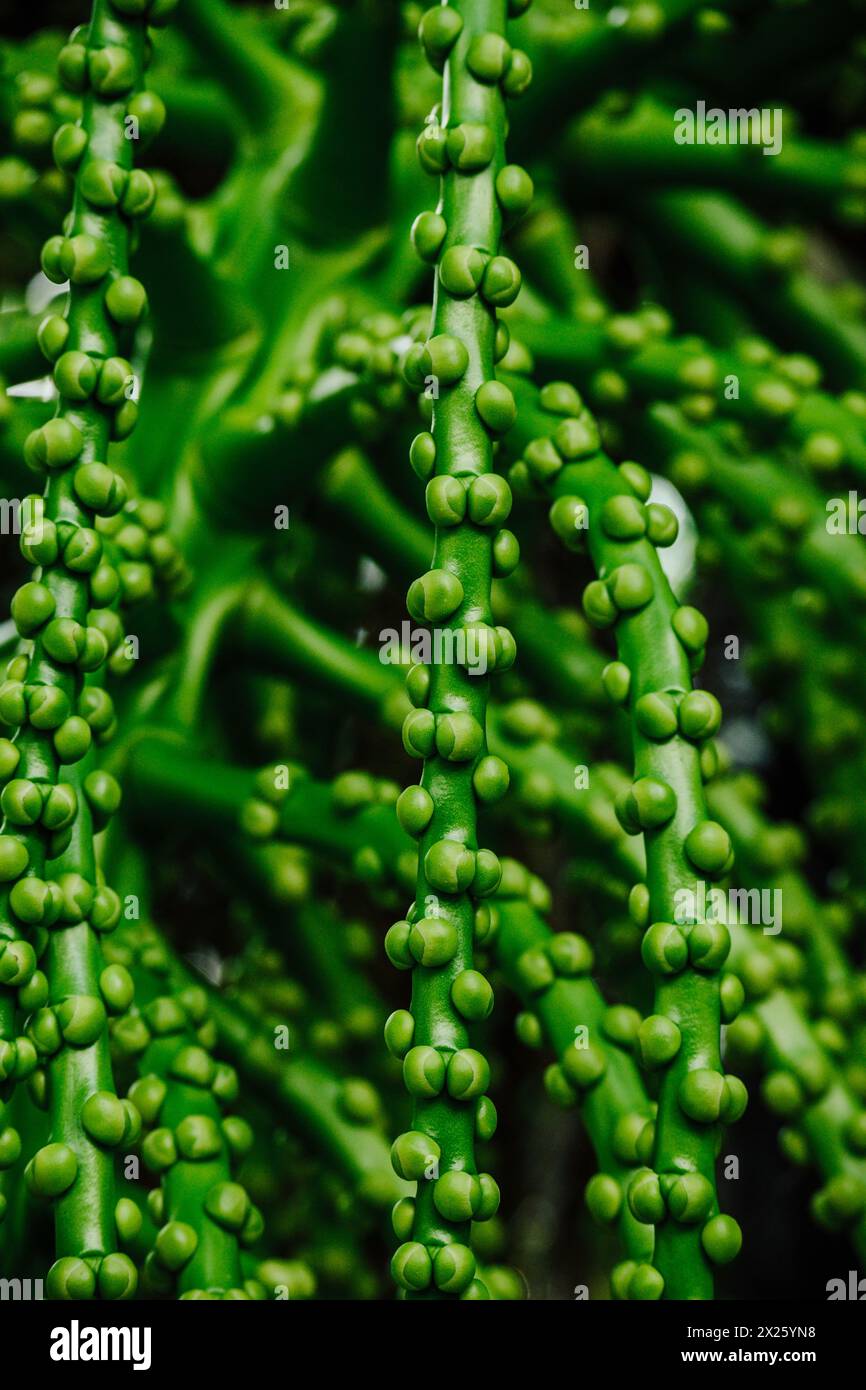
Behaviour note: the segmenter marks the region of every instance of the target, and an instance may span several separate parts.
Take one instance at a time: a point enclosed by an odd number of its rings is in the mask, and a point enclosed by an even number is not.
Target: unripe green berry
[[[568,978],[574,978],[587,974],[592,970],[594,957],[591,945],[585,938],[575,933],[567,932],[560,932],[553,935],[548,944],[547,953],[555,971],[558,975]]]
[[[26,985],[36,971],[37,961],[36,954],[31,944],[23,940],[4,941],[0,947],[0,983],[17,989]]]
[[[668,1210],[675,1221],[685,1224],[696,1224],[704,1221],[711,1210],[715,1199],[713,1186],[706,1177],[696,1172],[680,1175],[674,1182],[667,1193]]]
[[[516,404],[510,389],[499,381],[487,380],[479,387],[475,394],[475,407],[483,423],[492,434],[499,435],[507,433],[516,420]]]
[[[495,755],[486,755],[477,764],[473,773],[473,787],[476,795],[482,804],[494,804],[504,797],[509,787],[510,777],[508,766],[502,759]]]
[[[650,603],[654,595],[653,580],[643,565],[630,563],[620,566],[611,573],[608,580],[611,599],[618,610],[625,613],[640,611]]]
[[[421,918],[411,927],[408,939],[408,949],[413,960],[418,964],[427,968],[439,968],[452,960],[457,951],[458,941],[455,927],[447,918]]]
[[[512,503],[511,490],[506,480],[498,474],[490,473],[474,478],[470,484],[467,495],[468,513],[470,520],[475,524],[481,526],[500,526],[508,517],[511,511]]]
[[[83,445],[83,438],[78,428],[62,417],[55,417],[30,434],[24,442],[24,456],[28,466],[37,471],[64,468],[78,457]]]
[[[605,1057],[601,1049],[591,1043],[587,1046],[578,1046],[576,1042],[564,1050],[560,1060],[560,1065],[567,1080],[579,1091],[585,1090],[594,1085],[604,1076],[607,1066]]]
[[[565,495],[557,498],[551,506],[548,514],[550,523],[555,533],[566,548],[574,552],[581,550],[589,525],[589,510],[583,499],[575,495]]]
[[[120,477],[109,467],[100,463],[88,463],[78,467],[74,475],[73,484],[76,494],[83,505],[98,513],[111,515],[120,510],[126,499],[126,489]]]
[[[527,171],[518,165],[510,164],[503,167],[497,175],[495,185],[496,194],[503,211],[511,217],[522,217],[528,210],[532,202],[534,191],[533,182]]]
[[[102,210],[114,208],[119,202],[127,184],[128,174],[118,164],[102,159],[89,159],[79,174],[78,187],[82,195],[92,206]]]
[[[88,72],[91,84],[95,92],[104,97],[116,97],[125,94],[133,88],[136,78],[136,65],[131,52],[125,48],[113,45],[106,46],[88,53]]]
[[[577,417],[565,419],[557,426],[553,436],[554,443],[560,455],[567,460],[575,460],[586,459],[597,453],[600,447],[600,440],[597,423],[588,412],[584,411]]]
[[[723,1265],[731,1262],[738,1254],[742,1245],[742,1235],[739,1225],[731,1216],[718,1214],[708,1219],[701,1232],[701,1242],[707,1256],[714,1264]]]
[[[105,1256],[100,1262],[97,1279],[100,1296],[107,1300],[128,1300],[134,1296],[138,1286],[138,1272],[131,1258],[122,1252],[114,1252]]]
[[[23,637],[32,636],[50,620],[54,614],[56,605],[54,596],[47,586],[39,582],[31,581],[21,586],[14,594],[11,603],[11,615],[19,633]]]
[[[20,921],[30,925],[38,925],[50,917],[53,906],[53,898],[48,885],[45,881],[34,876],[19,878],[10,891],[10,905],[14,914]]]
[[[466,55],[466,63],[469,70],[479,82],[490,84],[498,83],[509,69],[512,58],[512,48],[501,35],[491,32],[475,35],[470,42]]]
[[[446,1066],[443,1056],[432,1046],[420,1045],[410,1049],[403,1060],[403,1079],[407,1090],[413,1097],[430,1099],[440,1094],[445,1084]]]
[[[431,796],[421,785],[406,787],[398,799],[396,806],[397,816],[401,826],[406,832],[414,836],[420,836],[427,828],[433,816],[435,805]]]
[[[438,1212],[445,1220],[457,1223],[468,1221],[473,1219],[481,1204],[482,1196],[481,1186],[477,1177],[463,1170],[450,1170],[437,1179],[433,1191],[433,1200]]]
[[[587,1183],[584,1196],[587,1207],[594,1219],[601,1225],[612,1225],[619,1215],[622,1208],[623,1194],[619,1183],[612,1177],[607,1174],[598,1172]]]
[[[478,172],[490,165],[494,152],[494,139],[492,130],[487,124],[464,122],[450,128],[447,133],[446,146],[449,161],[455,169],[463,173]]]
[[[127,1131],[127,1118],[122,1101],[111,1092],[99,1091],[88,1097],[81,1110],[81,1122],[85,1130],[94,1141],[106,1147],[114,1147],[122,1141]]]
[[[96,1276],[85,1260],[72,1256],[59,1258],[51,1267],[46,1278],[46,1290],[50,1299],[61,1301],[79,1301],[91,1299],[96,1291]]]
[[[433,1277],[433,1264],[430,1254],[425,1246],[418,1242],[410,1241],[400,1245],[392,1258],[390,1268],[393,1279],[398,1286],[409,1292],[419,1292],[430,1287]]]
[[[582,606],[584,614],[592,626],[599,628],[611,627],[617,620],[619,613],[605,582],[598,580],[593,580],[588,583],[583,592],[582,599]]]
[[[38,1150],[25,1169],[25,1180],[30,1191],[37,1196],[49,1198],[57,1197],[69,1189],[75,1180],[78,1170],[78,1161],[73,1151],[64,1143],[51,1143]]]
[[[425,493],[425,500],[428,517],[433,525],[448,527],[457,525],[465,518],[467,503],[467,491],[462,481],[450,475],[436,475],[429,480]]]
[[[61,125],[54,134],[52,144],[52,153],[57,167],[65,172],[72,173],[81,161],[88,144],[88,134],[82,126],[68,122]]]
[[[667,506],[657,503],[649,503],[646,508],[647,537],[653,545],[662,549],[673,545],[677,538],[679,530],[679,524],[676,514]]]
[[[428,60],[440,71],[445,60],[463,28],[463,19],[459,12],[449,5],[431,7],[425,11],[419,25],[419,38]]]
[[[384,944],[386,955],[393,966],[398,969],[411,969],[413,964],[413,958],[409,950],[410,924],[405,921],[399,921],[391,926],[386,934]]]
[[[708,639],[708,625],[703,615],[696,608],[685,606],[677,609],[672,617],[672,626],[682,645],[689,653],[696,654],[702,651]]]
[[[134,997],[134,983],[127,967],[119,963],[112,963],[101,971],[99,978],[99,986],[107,1008],[114,1013],[124,1013],[130,1006]]]
[[[656,1224],[662,1220],[666,1214],[665,1203],[658,1175],[650,1171],[636,1173],[628,1187],[627,1196],[630,1209],[636,1220],[648,1224]]]
[[[115,1223],[119,1239],[127,1244],[135,1240],[141,1229],[143,1222],[142,1212],[135,1202],[128,1198],[120,1198],[116,1204],[115,1209]]]
[[[147,299],[144,287],[138,280],[130,276],[120,276],[108,286],[105,296],[106,309],[114,321],[122,327],[133,327],[139,322],[147,307]]]
[[[645,737],[660,741],[668,740],[677,732],[678,724],[677,703],[673,696],[663,691],[653,691],[642,696],[636,702],[634,708],[634,717],[637,728]]]
[[[473,1099],[485,1093],[490,1083],[490,1067],[484,1055],[475,1049],[463,1048],[452,1054],[447,1071],[447,1087],[449,1095],[456,1099],[465,1100]]]
[[[730,935],[725,925],[719,922],[700,922],[691,928],[688,938],[689,958],[695,968],[709,973],[721,968],[728,956],[731,944]]]
[[[86,753],[91,744],[92,738],[90,727],[86,721],[78,716],[69,716],[54,733],[53,741],[59,760],[65,764],[76,762]]]
[[[696,825],[689,833],[684,843],[684,850],[690,861],[699,872],[715,876],[726,870],[732,858],[732,848],[730,838],[722,826],[710,820],[705,820]]]
[[[55,314],[49,314],[41,323],[37,335],[42,352],[50,362],[55,362],[62,356],[70,331],[68,321]]]
[[[486,301],[498,308],[509,307],[517,298],[522,284],[520,271],[516,264],[507,257],[499,255],[491,258],[486,265],[481,283],[481,293]]]
[[[468,1246],[454,1243],[437,1249],[433,1257],[433,1276],[436,1287],[443,1292],[460,1294],[467,1289],[475,1277],[476,1267],[475,1256]]]
[[[686,938],[680,928],[674,924],[658,922],[650,926],[643,937],[641,951],[643,961],[647,969],[654,975],[668,976],[679,973],[685,966],[688,960],[688,946]]]
[[[472,882],[475,871],[475,855],[465,846],[454,840],[439,840],[427,851],[424,861],[424,871],[431,888],[437,891],[455,894],[465,891]]]
[[[435,263],[447,233],[447,224],[441,214],[427,211],[416,216],[410,233],[413,246],[420,259],[428,263]]]
[[[55,1012],[65,1041],[71,1046],[86,1047],[97,1041],[104,1031],[106,1022],[105,1008],[101,1000],[94,996],[86,995],[70,995],[57,1006]]]
[[[412,1015],[407,1010],[401,1009],[392,1013],[387,1020],[384,1029],[384,1037],[387,1049],[392,1056],[402,1059],[411,1046],[414,1037],[415,1025]]]
[[[601,523],[606,535],[615,540],[627,541],[641,538],[646,533],[647,520],[644,508],[639,500],[627,494],[621,494],[610,498],[605,502],[601,512]]]
[[[440,259],[438,273],[440,284],[450,294],[459,298],[469,297],[478,290],[485,272],[485,257],[473,247],[468,245],[455,245],[448,248]]]
[[[624,829],[632,835],[642,830],[657,829],[671,821],[676,809],[677,801],[675,792],[668,784],[652,777],[641,777],[616,802],[616,813]]]
[[[166,1269],[174,1273],[183,1268],[193,1256],[198,1245],[198,1235],[191,1225],[178,1221],[171,1221],[161,1229],[157,1235],[155,1245],[155,1254],[160,1264]]]
[[[479,752],[483,743],[484,731],[474,716],[465,711],[440,716],[436,723],[436,749],[441,757],[452,762],[464,762],[473,760]]]
[[[451,1000],[458,1013],[471,1022],[480,1022],[487,1018],[492,1011],[494,1002],[493,990],[485,977],[477,970],[464,970],[454,980],[451,987]]]
[[[244,1188],[238,1183],[226,1181],[215,1184],[209,1191],[204,1202],[204,1209],[213,1220],[224,1229],[236,1233],[242,1231],[248,1215],[250,1204],[249,1198]]]
[[[522,50],[514,49],[511,55],[511,62],[502,80],[501,87],[506,96],[513,99],[523,95],[530,85],[532,78],[532,66],[530,60]]]
[[[441,1158],[441,1150],[439,1144],[427,1135],[419,1131],[408,1131],[397,1137],[391,1148],[391,1163],[397,1175],[407,1181],[422,1181]]]
[[[638,1044],[643,1065],[648,1068],[657,1068],[665,1065],[675,1057],[680,1048],[682,1040],[680,1030],[672,1020],[663,1015],[652,1015],[645,1019],[641,1025],[638,1034]]]
[[[0,794],[0,807],[9,822],[15,825],[27,826],[35,824],[42,816],[43,798],[39,785],[26,779],[15,778],[7,783]]]
[[[436,623],[451,617],[463,602],[464,594],[462,584],[456,575],[445,569],[433,569],[414,581],[407,594],[407,607],[415,621]]]
[[[678,707],[679,727],[685,737],[695,740],[700,740],[714,737],[718,733],[722,719],[722,712],[718,701],[710,692],[702,690],[692,690],[683,697]]]

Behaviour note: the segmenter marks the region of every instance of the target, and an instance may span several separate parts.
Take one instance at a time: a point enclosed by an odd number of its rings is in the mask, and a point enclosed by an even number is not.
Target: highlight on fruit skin
[[[0,646],[0,1278],[43,1281],[48,1300],[673,1301],[835,1298],[845,1259],[866,1260],[866,983],[862,974],[866,587],[866,296],[856,237],[866,218],[856,4],[705,8],[690,0],[583,10],[554,0],[302,1],[289,7],[183,0],[55,0],[9,22],[0,63],[0,513],[8,608]]]

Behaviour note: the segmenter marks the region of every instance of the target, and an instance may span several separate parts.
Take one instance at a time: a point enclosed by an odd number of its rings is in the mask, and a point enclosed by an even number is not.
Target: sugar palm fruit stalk
[[[137,1017],[151,1037],[139,1059],[139,1079],[130,1087],[129,1100],[141,1111],[147,1128],[141,1149],[148,1167],[160,1176],[160,1228],[146,1266],[149,1284],[156,1289],[171,1288],[175,1279],[181,1297],[243,1297],[239,1241],[255,1239],[261,1232],[261,1216],[232,1172],[232,1162],[244,1154],[250,1142],[248,1127],[238,1116],[223,1118],[223,1107],[237,1098],[237,1079],[232,1068],[216,1061],[204,1045],[207,1002],[203,990],[166,991],[166,965],[160,959],[158,943],[141,941],[131,972],[141,1013]]]
[[[607,694],[631,714],[636,780],[616,806],[625,830],[645,835],[647,858],[642,957],[655,982],[655,1013],[643,1026],[643,1059],[662,1072],[652,1174],[637,1175],[628,1192],[634,1214],[657,1225],[652,1277],[657,1297],[713,1297],[713,1263],[726,1263],[737,1254],[742,1239],[735,1221],[719,1213],[715,1185],[715,1161],[718,1124],[738,1119],[746,1105],[746,1090],[737,1078],[724,1076],[721,1063],[719,971],[731,946],[726,928],[709,926],[678,907],[681,892],[695,894],[699,882],[727,874],[734,858],[728,833],[707,815],[701,763],[703,743],[717,731],[720,715],[715,697],[693,688],[692,673],[700,667],[707,638],[707,622],[698,610],[676,603],[655,551],[676,538],[676,519],[665,506],[648,502],[650,477],[638,464],[626,463],[618,470],[601,452],[596,425],[572,386],[557,382],[539,392],[513,378],[519,413],[508,443],[518,457],[510,477],[527,490],[537,487],[552,496],[551,523],[566,547],[577,548],[585,537],[597,576],[584,590],[583,609],[592,624],[615,631],[618,659],[606,669]],[[647,1296],[643,1274],[627,1292],[629,1296]]]
[[[218,1056],[229,1058],[246,1082],[273,1102],[321,1159],[334,1163],[360,1198],[375,1208],[385,1208],[409,1194],[409,1186],[394,1174],[379,1115],[350,1083],[323,1060],[293,1049],[285,1054],[276,1051],[268,1029],[242,1005],[213,988],[181,960],[151,922],[127,923],[111,941],[112,962],[136,974],[149,970],[159,975],[160,985],[182,1004],[192,1005],[192,1018],[203,1017],[216,1029]],[[109,855],[119,879],[128,880],[123,865],[137,859],[122,837],[115,837]],[[224,1081],[230,1069],[217,1062],[217,1072]],[[223,1127],[227,1140],[232,1132],[232,1121]],[[211,1258],[216,1251],[211,1240]],[[217,1083],[216,1093],[225,1087]],[[233,1126],[240,1137],[240,1125]]]
[[[110,856],[114,871],[126,891],[133,889],[146,918],[127,922],[112,938],[108,951],[113,978],[134,983],[136,1007],[115,1024],[113,1041],[121,1058],[135,1057],[138,1075],[129,1090],[129,1101],[143,1117],[145,1133],[141,1148],[147,1168],[158,1175],[160,1185],[148,1198],[149,1213],[159,1221],[145,1263],[145,1285],[150,1292],[165,1293],[175,1286],[181,1299],[261,1299],[266,1293],[242,1267],[241,1248],[261,1239],[262,1216],[234,1171],[250,1149],[253,1137],[248,1122],[238,1114],[225,1113],[238,1098],[238,1081],[232,1066],[212,1055],[218,1037],[205,988],[180,966],[147,920],[149,897],[138,856],[122,837],[116,837]],[[118,1206],[118,1225],[125,1244],[134,1241],[138,1222],[125,1199]]]
[[[412,444],[412,464],[426,482],[427,511],[437,530],[433,566],[409,587],[408,610],[418,623],[444,624],[464,638],[470,631],[484,643],[493,668],[504,669],[514,660],[510,633],[491,627],[490,585],[495,558],[495,533],[510,511],[509,486],[492,472],[493,439],[513,422],[512,394],[493,379],[497,348],[496,306],[513,300],[519,289],[519,271],[498,252],[503,212],[524,206],[531,186],[524,171],[505,164],[505,97],[520,94],[531,78],[528,60],[505,39],[506,0],[469,0],[426,12],[419,30],[428,58],[445,71],[441,120],[426,126],[417,147],[423,167],[441,176],[440,211],[421,215],[413,228],[416,250],[437,266],[430,339],[411,350],[404,365],[408,381],[434,398],[432,426]],[[413,1047],[404,1060],[404,1077],[414,1100],[413,1129],[396,1139],[392,1155],[399,1175],[418,1183],[414,1215],[399,1226],[404,1239],[391,1265],[396,1280],[406,1296],[488,1297],[468,1241],[470,1221],[492,1217],[499,1203],[498,1187],[490,1176],[475,1174],[475,1099],[486,1089],[487,1061],[469,1045],[468,1024],[488,1017],[494,1000],[489,983],[473,966],[473,942],[482,899],[497,888],[501,869],[494,853],[478,846],[476,802],[496,800],[507,790],[507,768],[487,754],[485,733],[488,678],[455,664],[415,668],[409,689],[416,707],[404,724],[404,748],[425,761],[421,782],[404,790],[397,808],[402,825],[419,838],[419,871],[415,903],[406,920],[391,928],[395,959],[412,971]]]
[[[83,1298],[98,1292],[105,1298],[130,1298],[136,1293],[137,1271],[127,1255],[114,1249],[118,1235],[116,1219],[115,1150],[137,1141],[142,1123],[135,1105],[117,1097],[108,1044],[109,1016],[121,1014],[130,1006],[131,981],[117,977],[104,963],[101,938],[117,925],[121,902],[98,874],[94,852],[94,825],[102,827],[119,801],[119,789],[111,776],[93,768],[91,753],[65,770],[60,785],[76,796],[77,810],[68,847],[51,864],[52,876],[64,895],[60,919],[51,932],[43,964],[46,974],[45,1003],[32,1014],[27,1027],[43,1063],[51,1125],[48,1147],[36,1153],[29,1171],[33,1191],[43,1195],[38,1166],[49,1156],[73,1155],[74,1180],[54,1196],[58,1259],[49,1274],[48,1286],[53,1296]],[[30,983],[31,991],[37,986],[38,974]]]
[[[587,1186],[586,1201],[594,1217],[602,1224],[616,1226],[627,1259],[614,1269],[611,1282],[615,1297],[634,1280],[652,1298],[655,1286],[652,1270],[642,1268],[652,1257],[652,1228],[634,1216],[624,1195],[637,1167],[650,1156],[653,1132],[652,1109],[637,1069],[629,1054],[641,1020],[637,1011],[621,1006],[608,1008],[590,977],[594,956],[587,940],[573,933],[552,933],[526,898],[526,872],[514,861],[504,861],[503,885],[495,903],[496,925],[493,940],[497,961],[526,1004],[517,1021],[518,1036],[533,1048],[545,1043],[557,1054],[557,1062],[548,1067],[545,1079],[550,1096],[563,1107],[580,1103],[582,1116],[593,1143],[600,1169]],[[592,1040],[587,1047],[581,1045],[589,1031]]]
[[[124,505],[125,486],[106,461],[110,440],[125,438],[136,424],[135,379],[128,361],[121,355],[147,305],[143,287],[126,272],[136,221],[149,213],[155,194],[149,175],[132,167],[134,143],[126,131],[152,137],[162,120],[162,105],[142,90],[149,18],[165,19],[171,5],[147,7],[96,0],[89,27],[75,32],[59,58],[61,81],[82,96],[80,119],[57,130],[53,147],[57,165],[74,176],[74,205],[63,235],[50,238],[42,252],[43,271],[54,283],[70,282],[66,316],[50,314],[40,329],[40,346],[51,363],[59,398],[56,414],[25,441],[25,462],[47,481],[37,523],[22,537],[22,551],[37,573],[13,598],[12,613],[21,636],[33,643],[29,657],[19,659],[20,673],[4,687],[4,719],[18,730],[8,752],[14,774],[3,792],[4,891],[0,908],[6,939],[22,941],[36,927],[55,927],[46,978],[37,974],[30,1031],[38,1051],[50,1057],[49,1088],[53,1117],[52,1142],[33,1156],[27,1178],[34,1192],[56,1199],[57,1251],[48,1286],[60,1297],[127,1297],[135,1290],[135,1271],[128,1259],[115,1253],[111,1165],[101,1148],[101,1120],[88,1128],[88,1110],[111,1110],[123,1134],[138,1123],[134,1107],[125,1108],[112,1091],[97,931],[113,927],[119,908],[116,899],[96,882],[89,811],[83,800],[113,800],[111,781],[76,784],[75,768],[93,739],[88,715],[109,703],[96,682],[85,687],[85,675],[102,670],[110,647],[99,610],[115,599],[117,572],[104,561],[96,522]],[[72,852],[74,868],[47,871],[48,861]],[[9,1007],[4,997],[4,1031],[8,1037]]]

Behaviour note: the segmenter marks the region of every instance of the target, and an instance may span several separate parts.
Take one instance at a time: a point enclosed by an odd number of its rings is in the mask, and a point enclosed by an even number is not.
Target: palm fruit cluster
[[[551,0],[294,0],[291,5],[178,0],[52,0],[9,21],[0,50],[0,543],[8,618],[0,627],[0,1277],[43,1280],[49,1299],[418,1300],[817,1298],[866,1255],[866,975],[863,970],[866,566],[866,302],[858,237],[866,221],[866,92],[861,3],[634,0],[612,7]],[[681,139],[685,116],[711,109],[716,135]]]

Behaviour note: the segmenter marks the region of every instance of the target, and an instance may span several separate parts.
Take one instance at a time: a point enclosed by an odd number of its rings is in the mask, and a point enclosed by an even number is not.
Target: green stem
[[[707,817],[701,770],[702,718],[695,726],[679,711],[693,704],[691,672],[700,665],[707,636],[705,619],[695,610],[676,605],[654,548],[671,542],[677,530],[666,508],[645,509],[650,477],[630,464],[619,472],[600,451],[594,423],[571,387],[554,385],[540,404],[534,390],[516,378],[511,382],[519,403],[518,421],[508,441],[512,451],[525,457],[510,472],[526,489],[538,475],[555,500],[550,519],[564,543],[574,549],[585,533],[597,576],[584,595],[584,610],[592,623],[614,629],[619,661],[612,690],[631,713],[636,782],[617,808],[626,830],[644,833],[647,861],[646,937],[643,957],[655,980],[655,1015],[646,1032],[669,1040],[667,1049],[650,1040],[646,1052],[662,1070],[652,1180],[636,1179],[628,1193],[634,1211],[657,1221],[655,1249],[656,1281],[635,1277],[628,1290],[631,1297],[712,1298],[713,1284],[708,1248],[729,1260],[739,1247],[739,1230],[729,1218],[719,1217],[714,1179],[718,1121],[743,1112],[742,1084],[721,1074],[719,967],[725,956],[724,942],[703,943],[693,915],[682,915],[681,894],[693,895],[705,874],[727,871],[731,849],[728,834]]]

